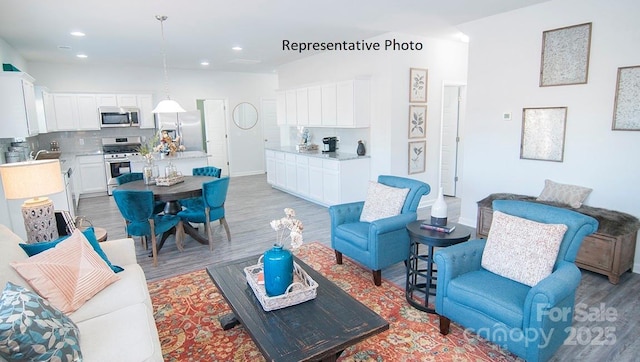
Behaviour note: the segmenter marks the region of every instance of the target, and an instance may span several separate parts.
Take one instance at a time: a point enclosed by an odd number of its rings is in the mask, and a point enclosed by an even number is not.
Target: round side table
[[[436,282],[437,278],[433,260],[434,248],[439,247],[446,247],[469,240],[471,235],[474,231],[473,228],[461,224],[453,223],[447,224],[447,227],[455,226],[455,229],[450,233],[428,230],[420,228],[420,224],[426,220],[417,220],[407,225],[407,229],[410,237],[410,250],[408,259],[406,265],[406,289],[405,293],[407,301],[414,307],[420,310],[430,313],[435,313],[435,309],[429,307],[429,295],[435,296]],[[427,254],[421,253],[419,249],[420,244],[427,245]]]

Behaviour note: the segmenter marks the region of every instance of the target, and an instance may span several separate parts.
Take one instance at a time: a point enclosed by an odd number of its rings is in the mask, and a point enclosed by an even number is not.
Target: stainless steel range
[[[105,164],[107,182],[108,194],[111,195],[113,190],[117,185],[115,178],[123,174],[131,172],[131,166],[129,157],[139,155],[138,151],[141,145],[142,139],[140,136],[132,136],[126,137],[103,138],[102,141]]]

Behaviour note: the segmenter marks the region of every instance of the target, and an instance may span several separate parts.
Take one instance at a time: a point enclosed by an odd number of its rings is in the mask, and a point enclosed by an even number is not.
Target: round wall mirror
[[[258,120],[258,114],[257,109],[250,103],[244,102],[238,104],[234,109],[232,114],[233,120],[237,127],[241,129],[250,129],[256,125]]]

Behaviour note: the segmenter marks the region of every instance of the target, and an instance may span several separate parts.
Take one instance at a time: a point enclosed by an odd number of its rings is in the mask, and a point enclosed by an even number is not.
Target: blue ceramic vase
[[[293,282],[293,257],[291,252],[278,245],[274,245],[273,248],[265,252],[263,257],[264,269],[264,277],[265,287],[267,295],[271,297],[284,294],[289,285]]]

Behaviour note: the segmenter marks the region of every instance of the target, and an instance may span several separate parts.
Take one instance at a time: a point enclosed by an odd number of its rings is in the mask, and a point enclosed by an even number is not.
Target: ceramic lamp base
[[[56,240],[59,236],[55,216],[55,211],[53,203],[49,198],[39,198],[27,200],[22,206],[22,213],[27,234],[27,243],[33,243]]]

